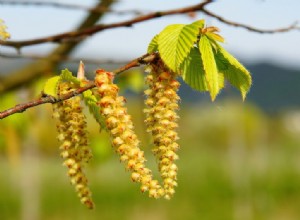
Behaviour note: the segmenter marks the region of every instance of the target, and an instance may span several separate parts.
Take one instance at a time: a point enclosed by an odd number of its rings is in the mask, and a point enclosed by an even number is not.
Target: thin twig
[[[62,43],[50,52],[45,59],[40,59],[34,62],[28,64],[14,71],[7,74],[3,74],[0,78],[0,94],[27,84],[36,78],[42,75],[53,71],[55,67],[58,63],[61,57],[68,56],[82,41],[78,42],[72,42]],[[104,15],[104,13],[100,14],[101,13],[90,13],[83,18],[79,25],[75,29],[75,31],[79,31],[92,26],[96,24]],[[103,7],[110,8],[115,1],[116,0],[100,0],[95,6],[95,8],[99,7]]]
[[[63,33],[42,38],[20,41],[6,41],[0,40],[0,45],[13,47],[20,50],[21,47],[40,44],[48,42],[60,42],[70,40],[74,41],[75,40],[80,40],[83,38],[104,30],[116,28],[121,27],[130,27],[134,24],[161,17],[169,15],[182,14],[191,12],[200,11],[204,8],[204,6],[212,2],[214,0],[209,0],[193,6],[171,10],[164,11],[151,13],[146,15],[139,16],[135,18],[125,21],[115,23],[107,24],[101,24],[78,31],[68,32]]]
[[[0,4],[5,5],[14,5],[33,6],[42,6],[58,8],[65,9],[78,10],[82,10],[91,12],[96,13],[102,13],[104,12],[111,13],[119,15],[128,14],[133,14],[140,15],[145,13],[149,13],[149,11],[143,10],[117,10],[119,11],[109,9],[109,8],[104,7],[100,7],[94,8],[82,5],[72,4],[60,2],[56,2],[38,1],[28,1],[4,0],[0,0]]]
[[[300,28],[298,25],[297,27],[297,22],[295,22],[289,26],[287,27],[280,28],[267,30],[265,29],[259,29],[254,27],[239,23],[231,21],[228,20],[207,10],[207,9],[204,8],[200,10],[205,13],[207,15],[211,17],[215,18],[221,22],[231,26],[243,28],[253,32],[264,34],[268,34],[279,33],[287,32],[293,30],[300,30]]]
[[[49,59],[48,55],[28,54],[23,54],[25,53],[20,54],[10,53],[0,53],[0,57],[10,59],[30,59],[35,60],[46,59],[51,61],[60,62],[60,63],[63,62],[78,63],[82,60],[83,60],[85,64],[97,64],[95,65],[104,64],[119,64],[119,65],[123,64],[128,63],[128,60],[119,60],[121,61],[110,59],[101,59],[81,58],[73,58],[68,56],[50,57]]]
[[[2,119],[14,114],[23,112],[29,108],[48,103],[52,103],[53,104],[65,100],[83,93],[83,92],[93,88],[95,87],[95,83],[92,81],[88,81],[87,85],[86,85],[64,95],[58,98],[56,98],[52,96],[46,95],[38,99],[32,101],[17,105],[4,111],[0,112],[0,119]],[[134,60],[133,60],[124,66],[120,68],[113,71],[116,75],[121,73],[131,68],[135,67],[149,63],[153,61],[157,58],[158,55],[154,53],[155,54],[146,54]]]

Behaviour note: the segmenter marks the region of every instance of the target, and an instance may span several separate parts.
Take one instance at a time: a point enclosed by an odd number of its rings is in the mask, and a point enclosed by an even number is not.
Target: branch
[[[145,13],[146,13],[146,11],[136,10],[126,10],[118,11],[112,10],[107,7],[96,7],[94,8],[82,5],[64,3],[60,2],[56,2],[38,1],[28,1],[4,0],[0,0],[0,4],[5,5],[12,5],[37,6],[47,6],[56,8],[67,9],[82,10],[91,12],[96,13],[101,13],[106,12],[121,15],[130,13],[133,14],[139,15]]]
[[[21,113],[30,108],[40,105],[48,103],[52,103],[52,104],[63,101],[83,93],[83,92],[93,88],[97,85],[92,81],[88,81],[87,85],[86,85],[66,94],[58,98],[56,98],[52,96],[47,95],[36,100],[31,101],[26,103],[16,105],[16,106],[0,112],[0,119],[6,118],[7,117],[16,113]],[[113,71],[116,75],[121,73],[131,68],[150,63],[154,61],[158,56],[159,55],[155,53],[153,54],[146,54],[138,58],[133,60],[124,66],[120,68]]]
[[[42,97],[36,100],[21,104],[19,104],[12,108],[0,112],[0,119],[2,119],[16,113],[21,113],[25,111],[26,109],[34,107],[42,104],[49,103],[53,103],[53,104],[70,98],[77,95],[82,93],[87,90],[92,88],[96,86],[95,85],[94,83],[89,83],[89,84],[83,87],[81,87],[59,98],[56,98],[52,96],[48,96]]]
[[[71,41],[82,39],[82,38],[104,30],[111,29],[119,27],[130,27],[134,24],[161,17],[169,15],[182,14],[203,10],[204,6],[212,2],[214,0],[207,0],[203,2],[189,7],[170,10],[160,12],[156,12],[134,18],[126,21],[108,24],[102,24],[96,25],[92,27],[81,30],[63,33],[46,37],[29,40],[19,41],[6,41],[0,40],[0,45],[12,47],[19,49],[22,47],[27,46],[40,44],[48,42],[65,42],[69,40],[73,40]]]
[[[297,22],[296,22],[291,25],[287,27],[275,29],[270,30],[260,29],[250,26],[244,24],[238,23],[231,21],[228,20],[207,10],[204,7],[201,11],[205,13],[207,15],[215,18],[221,22],[231,26],[244,28],[250,31],[263,34],[267,34],[278,33],[287,32],[293,30],[300,30],[300,28],[298,25],[297,27]]]
[[[84,58],[78,59],[80,58],[74,58],[67,56],[52,57],[48,58],[48,56],[36,54],[27,54],[21,53],[23,54],[7,53],[1,53],[0,51],[0,57],[10,59],[28,59],[37,60],[46,59],[50,61],[57,62],[61,62],[59,63],[66,61],[64,62],[78,63],[82,60],[83,60],[85,64],[97,64],[95,65],[104,64],[120,64],[118,65],[124,64],[128,62],[128,60],[124,60],[104,59],[98,59]]]
[[[53,71],[54,68],[57,64],[61,57],[65,56],[72,52],[77,45],[82,42],[78,42],[72,41],[74,42],[68,42],[61,44],[56,48],[48,55],[42,59],[35,62],[29,64],[24,67],[4,76],[0,76],[0,93],[8,91],[16,88],[20,86],[24,86],[25,84],[30,82],[34,79],[43,74],[46,74]],[[77,28],[76,31],[79,31],[92,26],[105,14],[94,13],[90,13],[81,23]],[[114,0],[102,0],[101,2],[97,3],[95,7],[108,7],[113,4]]]

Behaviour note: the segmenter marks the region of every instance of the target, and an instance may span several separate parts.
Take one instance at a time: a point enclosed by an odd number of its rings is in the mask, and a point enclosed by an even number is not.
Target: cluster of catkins
[[[148,88],[145,92],[146,98],[145,102],[146,106],[144,110],[146,117],[145,121],[148,132],[153,136],[153,152],[158,162],[158,168],[160,172],[162,180],[162,184],[153,178],[152,171],[146,167],[146,161],[144,153],[140,148],[140,142],[134,131],[134,125],[125,105],[126,101],[124,97],[119,95],[119,89],[117,85],[113,83],[114,77],[114,73],[100,69],[96,71],[95,81],[96,87],[94,93],[97,98],[97,105],[105,123],[106,129],[110,136],[112,145],[115,151],[120,157],[120,161],[124,163],[127,170],[131,172],[131,181],[140,183],[140,188],[142,192],[148,192],[150,197],[157,198],[164,197],[169,200],[175,192],[175,188],[177,185],[177,165],[173,162],[179,158],[176,152],[180,146],[177,144],[178,136],[176,130],[178,126],[177,123],[178,116],[177,114],[179,97],[177,91],[180,85],[176,79],[176,75],[167,69],[160,60],[149,66],[149,73],[146,78],[146,83]],[[87,185],[87,179],[82,170],[84,163],[88,162],[91,157],[91,152],[88,146],[85,117],[82,113],[79,97],[75,97],[54,105],[54,117],[58,119],[57,127],[59,134],[58,138],[61,142],[61,156],[65,159],[64,163],[68,168],[68,174],[71,178],[71,182],[75,187],[82,202],[92,209],[93,205],[90,191]],[[59,96],[71,91],[72,87],[69,83],[61,83],[59,86]]]

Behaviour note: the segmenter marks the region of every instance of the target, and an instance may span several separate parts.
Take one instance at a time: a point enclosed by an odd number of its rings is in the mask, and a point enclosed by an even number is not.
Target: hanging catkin
[[[165,196],[166,199],[170,199],[175,192],[174,188],[177,186],[177,165],[173,162],[179,158],[176,152],[178,150],[179,146],[176,140],[178,140],[178,136],[176,130],[178,126],[177,122],[178,116],[176,112],[178,109],[178,102],[180,98],[177,93],[180,84],[176,79],[176,75],[168,70],[161,61],[150,65],[150,72],[146,77],[146,83],[149,88],[144,92],[147,97],[145,101],[146,107],[144,111],[146,114],[146,119],[147,131],[152,134],[154,147],[153,148],[153,152],[156,156],[158,160],[158,165],[163,181]]]
[[[82,108],[80,105],[80,98],[81,97],[77,96],[53,105],[53,111],[54,109],[53,117],[58,119],[58,123],[57,121],[58,138],[61,143],[60,148],[61,152],[61,156],[64,160],[64,164],[68,169],[68,175],[70,178],[71,183],[75,188],[79,198],[80,198],[81,202],[91,209],[94,207],[94,204],[91,197],[91,193],[88,187],[88,181],[83,171],[84,162],[85,164],[90,160],[92,156],[91,151],[88,145],[88,141],[87,134],[85,117],[82,112]],[[70,83],[60,83],[58,91],[59,91],[59,95],[63,95],[71,91]]]

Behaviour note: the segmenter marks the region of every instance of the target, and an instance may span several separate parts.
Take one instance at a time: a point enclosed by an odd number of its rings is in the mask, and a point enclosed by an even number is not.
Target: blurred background
[[[178,23],[190,23],[194,20],[205,18],[208,24],[220,27],[222,36],[227,40],[224,47],[238,58],[252,73],[253,85],[244,103],[235,89],[228,85],[212,104],[208,94],[195,92],[182,82],[180,90],[181,101],[179,134],[180,138],[178,187],[175,196],[170,201],[151,199],[140,193],[138,185],[131,182],[130,175],[113,152],[106,131],[99,132],[99,127],[87,113],[89,134],[94,159],[86,169],[96,207],[93,211],[87,210],[79,201],[66,175],[66,170],[59,155],[57,135],[50,105],[43,105],[9,117],[0,121],[0,219],[45,220],[76,219],[152,219],[163,220],[167,219],[238,220],[300,220],[300,61],[299,31],[274,34],[261,34],[250,32],[241,28],[228,26],[202,13],[168,16],[126,27],[104,31],[76,42],[58,44],[48,43],[19,49],[0,46],[0,111],[40,96],[45,80],[66,67],[76,74],[79,60],[83,60],[90,79],[97,68],[112,70],[145,53],[151,38],[169,24]],[[50,1],[52,3],[82,6],[75,9],[54,6],[41,1],[39,5],[28,1],[0,1],[0,18],[5,21],[12,40],[32,39],[73,30],[91,14],[86,9],[101,4],[112,11],[94,19],[94,23],[111,23],[129,19],[144,13],[177,8],[197,4],[197,0],[185,1],[176,0],[152,1],[141,0],[137,1],[121,0],[117,2],[106,0],[100,1],[91,0],[83,1]],[[288,26],[299,19],[300,2],[296,0],[247,0],[239,1],[230,0],[226,1],[215,1],[206,8],[229,20],[264,29],[275,29]],[[127,99],[129,111],[133,119],[150,167],[156,171],[155,160],[151,154],[151,139],[145,131],[143,109],[143,83],[144,73],[141,67],[122,73],[117,81]]]

